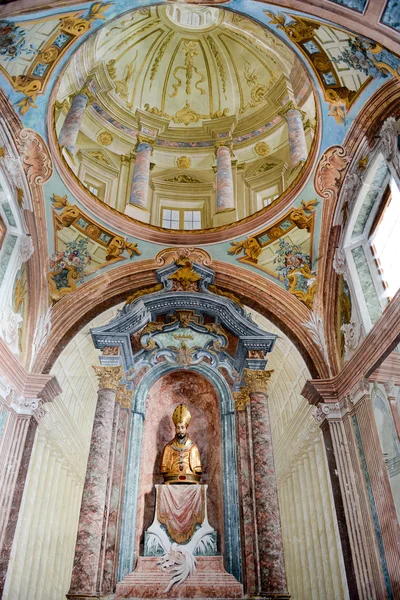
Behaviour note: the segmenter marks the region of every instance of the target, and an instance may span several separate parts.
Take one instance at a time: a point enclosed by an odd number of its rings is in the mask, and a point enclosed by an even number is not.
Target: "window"
[[[85,186],[88,188],[91,193],[97,197],[99,197],[99,195],[100,189],[92,184],[85,182]]]
[[[180,214],[178,210],[163,209],[162,218],[162,225],[164,228],[173,229],[179,229],[180,219]]]
[[[370,240],[371,248],[379,269],[386,292],[387,297],[393,297],[400,287],[400,270],[398,265],[398,261],[400,232],[400,193],[394,180],[392,179],[382,200],[380,208],[376,216],[370,232]]]
[[[184,211],[184,230],[190,230],[201,229],[201,212],[199,211]]]
[[[277,195],[269,196],[265,198],[263,198],[263,205],[264,207],[269,205],[275,200],[279,197],[278,193]]]
[[[170,229],[192,230],[201,229],[201,211],[196,211],[180,209],[163,209],[162,214],[162,227]]]

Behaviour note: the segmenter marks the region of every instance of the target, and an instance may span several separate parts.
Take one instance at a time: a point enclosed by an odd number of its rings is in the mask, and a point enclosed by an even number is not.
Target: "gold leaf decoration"
[[[189,157],[185,156],[181,156],[176,160],[176,164],[178,168],[183,169],[187,169],[191,167],[191,161]]]
[[[97,139],[98,143],[104,146],[106,146],[110,145],[113,141],[113,137],[111,133],[106,131],[105,131],[98,134]]]
[[[262,141],[257,143],[254,148],[255,153],[260,156],[267,156],[270,152],[270,147],[266,142]]]
[[[151,68],[150,77],[150,89],[157,73],[160,63],[168,46],[170,42],[174,36],[174,32],[171,32],[163,42],[160,47]]]
[[[221,80],[222,84],[222,88],[224,95],[225,99],[227,99],[226,92],[226,74],[224,65],[220,53],[214,40],[209,34],[205,37],[216,62],[218,70]],[[236,16],[238,15],[233,15]]]

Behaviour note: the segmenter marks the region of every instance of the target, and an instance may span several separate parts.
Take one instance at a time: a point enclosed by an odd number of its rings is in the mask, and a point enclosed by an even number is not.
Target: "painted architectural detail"
[[[314,312],[312,312],[310,320],[306,323],[302,323],[310,332],[314,340],[319,347],[322,353],[327,364],[329,365],[329,360],[324,330],[324,323],[322,317]]]
[[[383,124],[379,134],[378,146],[384,157],[387,161],[391,161],[400,179],[400,159],[399,142],[398,142],[400,134],[399,128],[396,119],[393,117],[389,117]]]
[[[344,148],[340,146],[332,146],[325,151],[318,163],[314,181],[315,189],[319,195],[328,200],[336,201],[341,187],[350,158],[348,157]]]
[[[144,209],[147,209],[147,200],[150,171],[150,160],[152,152],[152,145],[143,141],[138,144],[136,152],[136,158],[134,168],[130,197],[130,203]]]
[[[235,203],[232,172],[231,159],[231,151],[228,145],[221,145],[216,149],[217,161],[216,188],[216,206],[217,212],[228,210],[233,210],[235,207]]]
[[[41,185],[48,181],[52,175],[53,171],[52,163],[47,146],[41,136],[31,129],[23,129],[20,133],[20,137],[18,143],[21,160],[26,173],[27,180],[31,184]]]
[[[75,146],[82,123],[85,110],[89,100],[89,96],[84,93],[79,93],[74,96],[59,135],[58,141],[61,148],[66,148],[72,156],[75,152]]]

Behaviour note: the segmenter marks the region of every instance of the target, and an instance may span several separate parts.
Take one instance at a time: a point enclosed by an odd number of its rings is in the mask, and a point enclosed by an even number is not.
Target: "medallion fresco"
[[[54,133],[45,127],[51,93],[57,79],[78,48],[95,32],[100,31],[98,41],[106,52],[114,37],[131,28],[136,35],[116,49],[120,56],[104,62],[104,77],[112,87],[112,98],[130,110],[141,72],[142,50],[134,47],[138,40],[144,40],[146,52],[152,52],[147,71],[148,90],[141,95],[142,109],[150,118],[145,128],[151,134],[151,123],[168,120],[172,131],[187,131],[174,139],[156,138],[159,149],[176,150],[170,169],[184,169],[186,173],[169,174],[170,184],[199,185],[196,156],[214,147],[214,141],[190,139],[193,131],[207,123],[219,122],[236,114],[242,119],[256,115],[265,100],[265,91],[276,79],[273,57],[290,49],[305,68],[312,83],[317,109],[321,111],[321,144],[317,151],[319,156],[330,146],[343,140],[358,111],[373,93],[390,78],[400,79],[400,59],[378,44],[321,20],[311,19],[297,12],[240,0],[224,4],[232,10],[230,30],[217,39],[204,27],[204,33],[194,41],[192,36],[178,44],[165,25],[167,17],[150,6],[142,6],[134,13],[125,1],[85,3],[75,10],[66,9],[32,13],[26,18],[1,20],[0,71],[1,84],[17,111],[24,126],[36,128],[47,144]],[[48,279],[52,303],[96,275],[99,270],[113,270],[124,260],[152,258],[162,247],[126,233],[96,213],[95,204],[82,205],[82,193],[68,189],[57,167],[44,187],[49,238]],[[292,207],[270,223],[267,216],[276,205],[281,191],[263,208],[266,224],[228,242],[212,243],[208,248],[211,256],[265,275],[311,308],[315,292],[318,264],[317,250],[323,201],[309,183],[300,195],[293,195]],[[284,117],[276,114],[269,122],[257,122],[250,130],[231,135],[234,155],[250,140],[249,151],[251,176],[261,176],[273,171],[277,143],[268,133],[275,131]],[[135,139],[135,127],[112,118],[105,108],[90,99],[90,114],[97,113],[103,124],[95,133],[96,146],[86,147],[85,152],[97,169],[112,172],[115,166],[110,154],[118,136]],[[224,58],[230,43],[244,49],[246,42],[241,37],[242,11],[262,24],[265,38],[271,50],[269,58],[258,48],[242,58],[240,106],[233,106],[233,87]],[[158,89],[168,57],[168,78],[164,89]],[[365,2],[340,3],[354,10],[364,10]],[[298,103],[306,92],[305,88],[296,90],[295,99]],[[382,18],[388,20],[393,11],[390,2]],[[212,61],[214,70],[212,76],[207,70],[207,60]],[[210,90],[219,100],[210,106]],[[225,131],[215,131],[216,138],[227,136]],[[101,30],[103,23],[111,23],[108,29]],[[158,93],[162,101],[158,104],[154,101]],[[24,303],[20,300],[18,311],[23,310]],[[304,124],[310,117],[306,114],[302,116]],[[396,27],[395,18],[391,18],[391,27]],[[254,32],[261,26],[254,23]],[[90,92],[96,96],[96,86]]]

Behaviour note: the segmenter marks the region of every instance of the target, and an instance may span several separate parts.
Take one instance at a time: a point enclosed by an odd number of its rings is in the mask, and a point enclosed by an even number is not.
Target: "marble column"
[[[301,162],[306,162],[308,154],[303,122],[303,117],[302,113],[293,102],[289,102],[279,113],[286,118],[288,129],[288,137],[290,150],[291,164],[292,168],[296,167]]]
[[[233,210],[235,206],[234,190],[231,161],[231,149],[229,145],[220,145],[216,150],[217,162],[216,185],[216,213],[228,210]]]
[[[58,140],[60,147],[64,147],[72,154],[74,154],[76,142],[81,126],[85,110],[89,100],[89,96],[87,92],[82,91],[75,95],[73,99],[60,132]]]
[[[73,599],[96,595],[98,591],[99,569],[103,523],[106,500],[107,484],[116,395],[123,372],[122,367],[94,367],[99,383],[98,397],[94,419],[88,462],[82,498],[74,562],[70,590],[67,597]]]
[[[244,587],[247,595],[256,595],[258,589],[259,573],[258,549],[256,536],[255,513],[254,482],[252,463],[251,422],[248,390],[242,388],[241,392],[234,392],[234,396],[236,411],[238,446],[238,458],[241,513],[241,526],[243,562]]]
[[[107,508],[105,517],[102,554],[101,589],[101,594],[112,594],[117,582],[117,574],[119,527],[121,519],[122,497],[123,484],[127,451],[127,446],[129,427],[130,411],[132,399],[132,391],[126,390],[124,386],[120,386],[117,396],[114,414],[113,437],[112,449],[110,455],[110,460],[107,501]]]
[[[143,209],[147,209],[147,199],[149,186],[150,168],[150,161],[154,142],[151,140],[145,140],[139,136],[138,137],[139,142],[136,149],[136,159],[133,174],[130,195],[129,203],[139,207]]]
[[[258,595],[270,598],[290,598],[287,592],[286,576],[284,563],[283,546],[274,460],[270,420],[267,399],[267,384],[271,374],[269,371],[244,369],[244,381],[249,390],[252,434],[253,451],[257,534],[260,570],[260,582]]]

